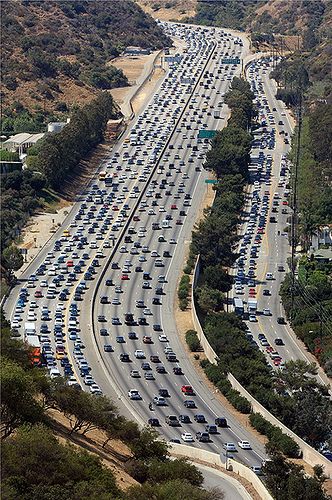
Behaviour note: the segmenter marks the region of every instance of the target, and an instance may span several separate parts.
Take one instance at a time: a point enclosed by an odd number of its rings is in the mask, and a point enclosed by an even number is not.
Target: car
[[[158,338],[160,342],[168,342],[168,339],[166,335],[162,334],[163,335],[159,335]]]
[[[225,442],[227,443],[223,443],[223,448],[227,451],[236,452],[237,450],[235,444],[231,442]]]
[[[148,371],[149,372],[145,372],[144,375],[145,380],[155,380],[155,378],[152,372]]]
[[[160,425],[159,420],[156,418],[149,418],[148,421],[148,425],[155,427],[159,427]]]
[[[143,350],[137,349],[134,354],[137,359],[145,359],[145,354]]]
[[[158,390],[158,392],[159,396],[166,397],[170,397],[170,395],[167,389],[162,388]]]
[[[166,406],[167,404],[167,403],[164,397],[159,396],[155,396],[153,399],[153,403],[157,406]]]
[[[128,397],[132,400],[140,400],[142,399],[140,394],[138,390],[134,389],[132,389],[128,391]]]
[[[123,353],[121,353],[119,357],[120,361],[125,362],[130,362],[130,358],[129,354]]]
[[[181,392],[185,395],[194,395],[194,392],[192,386],[188,385],[183,385],[181,388]]]
[[[210,434],[218,434],[218,429],[216,425],[211,424],[207,424],[205,427],[206,432],[208,432]]]
[[[178,366],[179,367],[173,367],[173,373],[176,375],[183,375],[183,373],[182,368]]]
[[[160,363],[160,359],[158,355],[151,355],[150,357],[150,361],[154,363]]]
[[[171,438],[169,441],[170,443],[181,444],[181,441],[179,439],[175,438]]]
[[[124,343],[126,342],[124,337],[122,336],[116,336],[116,342],[119,343]]]
[[[221,427],[225,428],[228,427],[227,419],[224,417],[217,417],[215,420],[215,424],[217,427]]]
[[[194,439],[191,433],[187,432],[185,432],[181,434],[181,439],[185,442],[193,442],[194,440]]]
[[[250,314],[249,317],[249,322],[257,322],[257,319],[255,314]]]
[[[114,351],[113,347],[109,344],[105,344],[103,348],[104,350],[104,352],[114,352]]]
[[[278,317],[277,319],[277,323],[280,324],[286,324],[285,318],[283,317]]]
[[[147,362],[143,362],[141,365],[142,370],[151,370],[151,367],[149,363]]]
[[[185,400],[184,402],[184,406],[187,408],[196,408],[196,406],[195,401],[191,400]]]
[[[167,372],[164,366],[162,365],[158,365],[156,368],[157,373],[166,374]]]
[[[238,446],[242,449],[249,450],[251,450],[251,446],[249,442],[245,440],[242,440],[238,442]]]
[[[198,423],[205,423],[206,421],[205,416],[201,414],[198,414],[194,415],[194,420]]]
[[[259,476],[263,475],[262,468],[261,466],[255,465],[250,467],[253,472],[257,475]]]
[[[131,340],[137,340],[138,338],[138,337],[136,333],[137,332],[129,332],[128,334],[128,338]]]
[[[284,344],[283,339],[279,338],[275,338],[274,341],[275,345],[279,346],[283,346]]]
[[[266,316],[271,316],[271,310],[268,308],[264,308],[263,311],[263,315]]]
[[[263,289],[263,295],[266,296],[270,296],[271,294],[270,290],[268,289]]]
[[[208,442],[210,441],[210,437],[208,432],[200,431],[196,433],[196,439],[200,442]]]
[[[141,376],[138,370],[131,370],[130,375],[133,378],[140,378]]]
[[[191,423],[191,420],[189,416],[184,414],[180,414],[182,415],[179,415],[179,421],[182,423],[189,423],[187,424]]]

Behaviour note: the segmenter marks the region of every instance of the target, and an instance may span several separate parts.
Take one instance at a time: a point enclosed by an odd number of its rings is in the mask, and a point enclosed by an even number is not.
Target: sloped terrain
[[[75,103],[87,102],[97,93],[98,89],[110,89],[128,84],[127,79],[122,71],[106,63],[119,55],[126,46],[135,45],[145,48],[158,49],[169,45],[170,41],[150,16],[142,11],[138,5],[129,0],[100,2],[92,0],[62,1],[49,0],[45,1],[12,0],[1,3],[2,57],[3,105],[6,109],[18,101],[22,105],[29,110],[67,111],[67,107]]]

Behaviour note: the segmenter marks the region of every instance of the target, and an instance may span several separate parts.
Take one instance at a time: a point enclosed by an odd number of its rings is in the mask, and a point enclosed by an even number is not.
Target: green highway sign
[[[205,183],[208,184],[216,184],[220,181],[213,179],[205,179]]]
[[[202,139],[207,138],[207,139],[211,139],[216,135],[217,131],[213,130],[210,130],[202,129],[199,131],[198,138]]]
[[[231,65],[236,64],[240,64],[240,62],[241,62],[239,58],[228,58],[226,59],[222,59],[221,62],[223,64],[229,64]]]

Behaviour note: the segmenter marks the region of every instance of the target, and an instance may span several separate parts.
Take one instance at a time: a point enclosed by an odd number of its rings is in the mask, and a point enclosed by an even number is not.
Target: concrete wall
[[[219,454],[207,451],[203,449],[185,445],[172,443],[171,448],[171,455],[176,456],[182,456],[188,458],[194,462],[195,460],[204,462],[210,465],[214,465],[220,468],[232,471],[248,481],[249,481],[260,496],[262,500],[273,500],[273,498],[268,491],[258,476],[249,468],[228,457],[227,462],[224,462]]]
[[[258,412],[267,420],[281,429],[286,434],[293,438],[294,440],[299,446],[303,454],[303,458],[309,465],[313,466],[320,464],[324,466],[325,474],[332,478],[332,463],[283,424],[259,403],[237,380],[230,372],[227,377],[234,389],[238,390],[240,394],[250,401],[254,412]],[[191,294],[192,306],[192,317],[195,329],[200,340],[202,347],[207,358],[212,364],[217,364],[217,355],[209,343],[203,331],[196,311],[193,294],[194,287],[192,286]],[[199,257],[198,255],[194,269],[193,282],[194,285],[197,283],[200,270]]]
[[[208,360],[213,364],[217,364],[217,356],[215,352],[212,348],[207,339],[203,331],[196,311],[194,299],[194,287],[198,280],[200,268],[199,259],[198,255],[196,262],[194,270],[193,279],[193,285],[195,285],[191,287],[191,307],[193,324],[205,354]]]
[[[239,391],[241,395],[251,402],[253,411],[259,413],[272,424],[280,428],[283,432],[291,437],[299,446],[303,454],[303,459],[312,466],[319,464],[323,465],[326,474],[332,477],[332,463],[313,448],[282,423],[259,403],[237,380],[230,372],[227,377],[233,388]]]

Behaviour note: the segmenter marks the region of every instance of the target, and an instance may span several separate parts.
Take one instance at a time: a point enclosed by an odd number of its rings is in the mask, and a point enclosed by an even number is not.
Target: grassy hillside
[[[155,49],[170,45],[170,41],[149,15],[143,12],[139,6],[130,0],[112,1],[105,2],[90,0],[65,1],[43,0],[37,2],[28,0],[11,0],[1,3],[2,52],[2,99],[5,117],[15,116],[19,112],[66,112],[68,107],[75,103],[81,104],[91,100],[99,89],[109,89],[127,84],[127,80],[122,71],[107,63],[119,54],[127,45],[137,45],[147,48]]]

